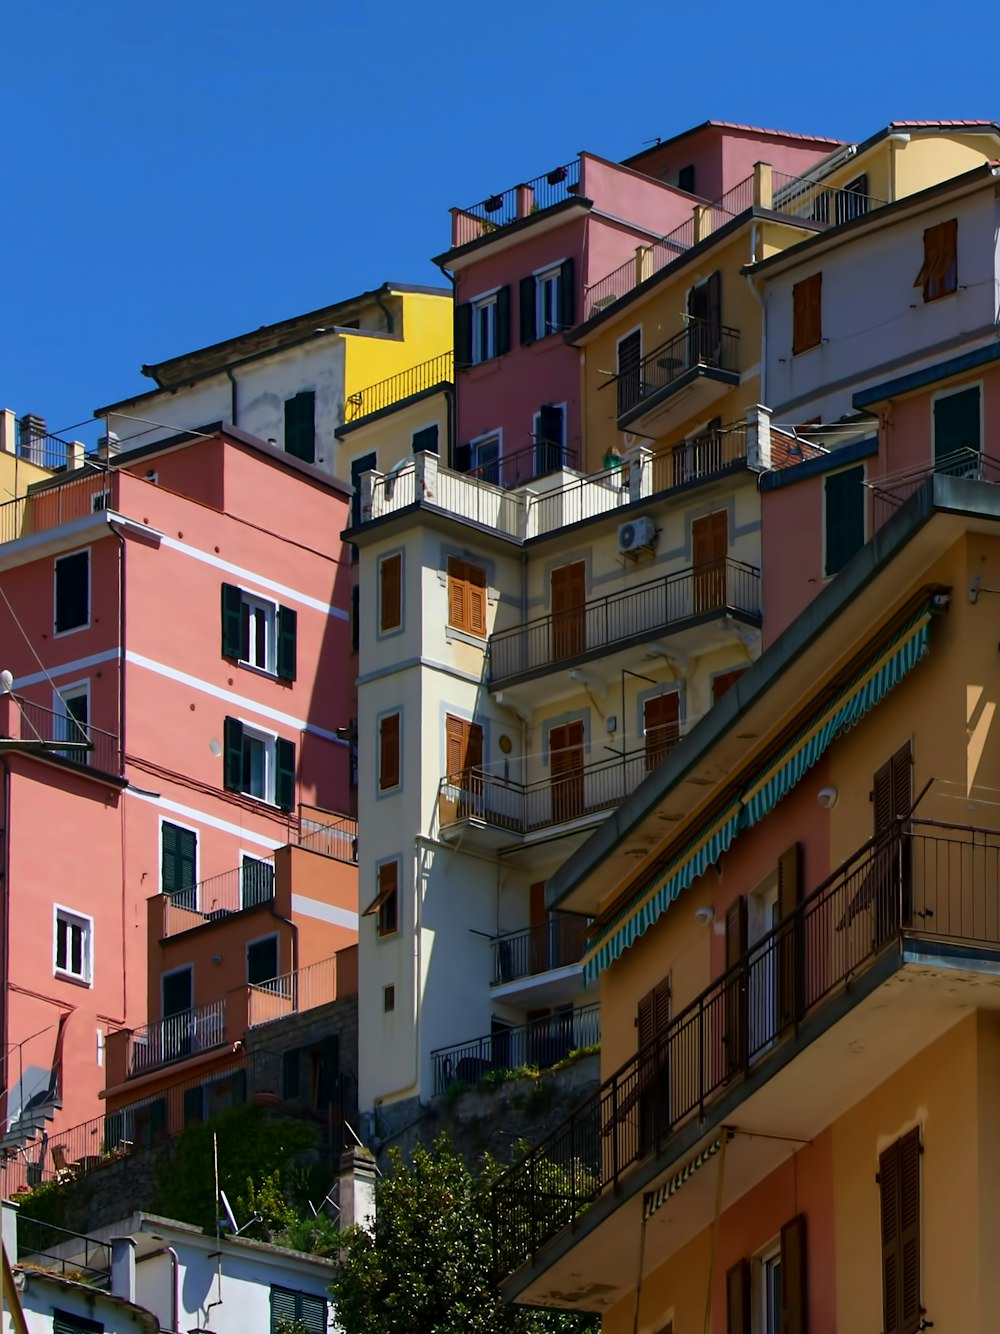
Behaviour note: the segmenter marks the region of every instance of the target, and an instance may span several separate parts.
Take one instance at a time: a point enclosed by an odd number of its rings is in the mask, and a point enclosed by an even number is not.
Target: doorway
[[[723,608],[726,604],[726,560],[728,552],[728,515],[726,510],[720,510],[692,521],[693,599],[693,613],[698,614]]]
[[[583,560],[551,570],[550,585],[553,660],[558,661],[577,656],[586,650],[586,566]]]
[[[566,724],[552,728],[549,734],[550,770],[552,793],[552,818],[557,823],[576,818],[583,814],[585,802],[584,797],[584,724],[580,719]]]

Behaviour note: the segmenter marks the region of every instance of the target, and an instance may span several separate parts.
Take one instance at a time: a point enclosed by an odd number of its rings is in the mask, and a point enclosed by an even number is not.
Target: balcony
[[[345,405],[345,426],[353,427],[391,407],[395,404],[430,389],[453,380],[454,366],[453,351],[448,351],[371,385],[348,396]]]
[[[771,201],[769,207],[775,212],[828,225],[840,225],[884,206],[889,202],[855,190],[828,186],[813,178],[792,176],[772,169],[771,176]]]
[[[655,438],[664,433],[663,419],[676,409],[682,393],[685,418],[695,416],[711,407],[739,382],[738,356],[740,336],[738,330],[707,320],[688,319],[686,328],[650,352],[633,368],[623,370],[607,384],[616,386],[618,428]]]
[[[113,498],[117,478],[103,469],[97,471],[87,468],[78,475],[65,472],[56,483],[38,483],[27,495],[0,503],[0,545],[114,508]]]
[[[0,751],[13,750],[26,754],[36,754],[73,767],[115,777],[119,777],[123,766],[119,736],[87,723],[80,722],[67,711],[61,713],[12,693],[0,694]]]
[[[693,567],[588,602],[574,609],[546,615],[519,627],[493,634],[488,641],[487,680],[491,690],[506,689],[544,674],[567,671],[576,664],[648,643],[651,637],[668,633],[681,651],[706,652],[709,638],[716,633],[719,623],[731,617],[755,626],[760,624],[760,570],[729,558],[715,564]],[[609,669],[616,673],[621,665],[614,662]]]
[[[872,499],[872,531],[880,529],[923,483],[928,476],[946,475],[995,484],[1000,482],[1000,461],[975,449],[966,447],[936,458],[933,464],[924,465],[873,478],[868,483]]]
[[[624,1296],[622,1246],[631,1245],[641,1220],[657,1216],[647,1235],[647,1265],[653,1270],[790,1155],[796,1142],[808,1141],[974,1008],[998,1004],[983,981],[994,976],[1000,956],[1000,831],[922,820],[860,848],[778,925],[677,1015],[493,1187],[495,1258],[506,1296],[534,1304],[593,1310],[609,1306]],[[718,1173],[698,1171],[720,1148],[727,1141],[725,1189],[717,1201]]]
[[[521,220],[534,216],[578,195],[581,187],[581,162],[578,158],[534,179],[490,196],[467,208],[452,210],[451,248],[458,248],[502,230]]]
[[[434,1093],[439,1096],[455,1083],[472,1085],[490,1073],[516,1070],[527,1066],[545,1069],[566,1058],[570,1052],[600,1044],[600,1006],[595,1004],[528,1022],[519,1026],[497,1025],[491,1034],[471,1041],[436,1050],[431,1053],[434,1075]]]
[[[262,984],[248,986],[247,1028],[252,1029],[292,1014],[316,1008],[357,992],[357,971],[356,950],[343,950],[339,954],[284,974]]]
[[[560,915],[518,931],[500,936],[491,944],[492,960],[491,994],[494,1000],[509,1002],[524,1010],[538,1010],[572,1004],[579,996],[582,982],[580,962],[586,946],[589,921],[576,916]]]
[[[473,768],[444,778],[439,785],[437,812],[440,837],[445,840],[461,839],[490,850],[514,846],[544,831],[583,832],[630,795],[662,755],[641,750],[571,770],[558,777],[521,784]]]
[[[127,1059],[127,1078],[137,1076],[220,1046],[231,1040],[227,1032],[227,1004],[223,998],[162,1019],[131,1031]]]

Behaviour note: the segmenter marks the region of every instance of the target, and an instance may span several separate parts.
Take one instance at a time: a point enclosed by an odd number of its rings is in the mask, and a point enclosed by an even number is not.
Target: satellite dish
[[[225,1191],[220,1189],[219,1196],[225,1215],[225,1219],[220,1221],[220,1227],[224,1221],[235,1235],[239,1232],[235,1217],[226,1195]]]
[[[5,669],[0,672],[0,688],[2,688],[2,693],[11,693],[12,691],[14,678],[12,673],[9,669]]]

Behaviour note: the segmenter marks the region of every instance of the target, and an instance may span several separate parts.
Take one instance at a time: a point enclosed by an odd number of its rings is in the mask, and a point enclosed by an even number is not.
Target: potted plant
[[[556,185],[562,183],[566,178],[568,173],[565,166],[559,166],[548,173],[546,179],[550,185]]]
[[[502,195],[493,195],[486,199],[484,206],[486,212],[491,213],[499,211],[503,205],[503,200]]]

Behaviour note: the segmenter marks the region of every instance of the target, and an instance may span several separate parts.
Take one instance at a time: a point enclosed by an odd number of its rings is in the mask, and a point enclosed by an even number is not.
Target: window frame
[[[964,384],[936,391],[931,395],[929,407],[930,415],[931,453],[932,468],[936,471],[938,462],[937,439],[936,405],[942,401],[975,390],[978,394],[979,418],[978,441],[978,453],[981,462],[983,455],[985,420],[984,406],[985,400],[985,383],[981,380],[975,380]]]
[[[263,903],[271,902],[274,897],[275,868],[273,857],[263,856],[256,852],[251,852],[241,849],[239,866],[240,876],[240,905],[241,909],[258,906]],[[271,870],[270,881],[271,893],[266,897],[249,903],[246,898],[246,884],[244,878],[248,863],[267,867]]]
[[[823,475],[822,522],[822,559],[823,579],[827,580],[835,577],[853,557],[856,551],[835,570],[829,568],[829,539],[831,531],[828,512],[828,484],[832,478],[842,476],[860,469],[861,473],[860,489],[861,497],[862,540],[857,550],[860,550],[868,539],[868,509],[865,485],[867,477],[867,464],[863,461],[832,470]]]
[[[277,636],[278,604],[271,600],[241,588],[241,625],[245,615],[247,619],[246,650],[248,656],[239,658],[239,665],[259,671],[269,676],[276,676],[277,656]],[[264,664],[254,660],[255,647],[254,622],[255,613],[264,613]]]
[[[483,480],[495,485],[501,485],[503,452],[503,432],[501,427],[473,438],[469,441],[470,457],[469,473],[475,473],[484,468],[495,467],[496,471],[495,479],[480,476],[479,480]],[[496,457],[482,461],[479,457],[479,450],[495,442],[496,446]]]
[[[251,791],[245,781],[242,791],[243,795],[270,805],[276,805],[277,735],[264,728],[241,719],[243,731],[243,766],[244,778],[247,772],[246,745],[248,739],[262,744],[265,765],[264,776],[264,795]]]
[[[264,988],[267,982],[273,982],[281,977],[281,937],[279,932],[273,931],[244,941],[244,975],[246,985]],[[275,962],[277,971],[273,975],[258,982],[250,982],[250,951],[253,946],[261,945],[269,941],[275,941]]]
[[[402,725],[403,711],[400,706],[380,712],[377,716],[377,771],[376,776],[377,798],[401,792],[403,783],[403,729]],[[382,781],[382,771],[383,751],[382,730],[384,722],[391,717],[397,718],[396,762],[397,768],[396,782],[384,785]]]
[[[781,1288],[781,1243],[779,1235],[751,1256],[751,1322],[752,1334],[780,1334],[782,1315]],[[773,1296],[776,1301],[771,1311],[769,1298]],[[769,1278],[772,1284],[777,1287],[769,1287]]]
[[[914,285],[922,288],[923,304],[929,304],[955,294],[958,290],[958,220],[957,216],[932,225],[924,230],[922,239],[923,245],[923,260]],[[951,255],[945,268],[938,274],[939,260],[934,241],[929,245],[928,238],[934,236],[940,238],[951,235],[952,241]]]
[[[822,345],[822,269],[798,281],[792,285],[792,356],[796,357]],[[815,304],[815,323],[806,324],[806,314],[811,308]],[[816,294],[814,301],[810,300],[810,294],[815,290]],[[802,312],[800,318],[800,300],[802,304]]]
[[[330,1308],[328,1299],[312,1293],[286,1287],[282,1284],[271,1283],[269,1290],[269,1325],[268,1334],[277,1334],[275,1310],[275,1292],[294,1298],[295,1322],[304,1326],[307,1334],[315,1334],[310,1328],[303,1313],[303,1299],[321,1304],[322,1310],[323,1334],[329,1329],[329,1316]]]
[[[498,311],[500,287],[494,290],[470,301],[471,319],[471,365],[479,365],[498,357]],[[482,322],[482,316],[486,314],[485,328]]]
[[[53,904],[53,976],[62,980],[92,988],[94,973],[94,917],[57,902]],[[79,926],[82,930],[81,961],[83,965],[83,971],[78,973],[67,967],[60,966],[58,962],[59,950],[59,929],[61,920],[69,927]],[[67,959],[71,962],[71,949],[67,943]]]
[[[53,559],[53,609],[52,620],[53,630],[52,635],[53,639],[65,637],[89,629],[92,623],[92,548],[88,546],[61,553]],[[60,630],[58,626],[58,597],[59,567],[65,560],[84,555],[87,559],[86,599],[86,619],[79,624]]]
[[[403,548],[397,548],[381,555],[378,559],[378,572],[377,595],[378,606],[377,625],[377,635],[379,639],[399,634],[404,630],[404,590],[403,586],[405,567],[405,553]],[[384,620],[386,604],[385,594],[384,571],[391,561],[397,561],[399,569],[398,582],[398,610],[397,620],[391,624],[386,624]]]
[[[562,284],[563,280],[562,265],[564,261],[560,261],[534,272],[535,328],[535,341],[540,341],[555,334],[562,332],[561,314],[562,308]],[[548,292],[555,319],[551,321],[546,318],[546,296]]]
[[[76,723],[81,726],[89,739],[92,725],[91,706],[91,678],[85,678],[53,688],[52,696],[53,700],[52,710],[54,715],[66,724],[72,716],[65,706],[73,700],[82,698],[86,700],[86,721],[82,724]],[[69,751],[62,757],[76,763],[86,765],[90,763],[91,752],[83,751]],[[59,739],[67,742],[83,740],[66,725],[66,734]]]
[[[446,588],[447,592],[446,615],[446,625],[449,630],[453,630],[469,635],[478,640],[486,640],[488,636],[488,572],[485,567],[457,555],[446,556]],[[482,597],[482,619],[481,628],[477,628],[472,613],[472,591],[474,586],[468,575],[469,570],[482,575],[481,593]],[[465,587],[464,602],[466,613],[463,624],[452,618],[453,602],[452,593],[453,585],[461,585]],[[464,573],[460,574],[452,570],[453,565],[462,567]]]

